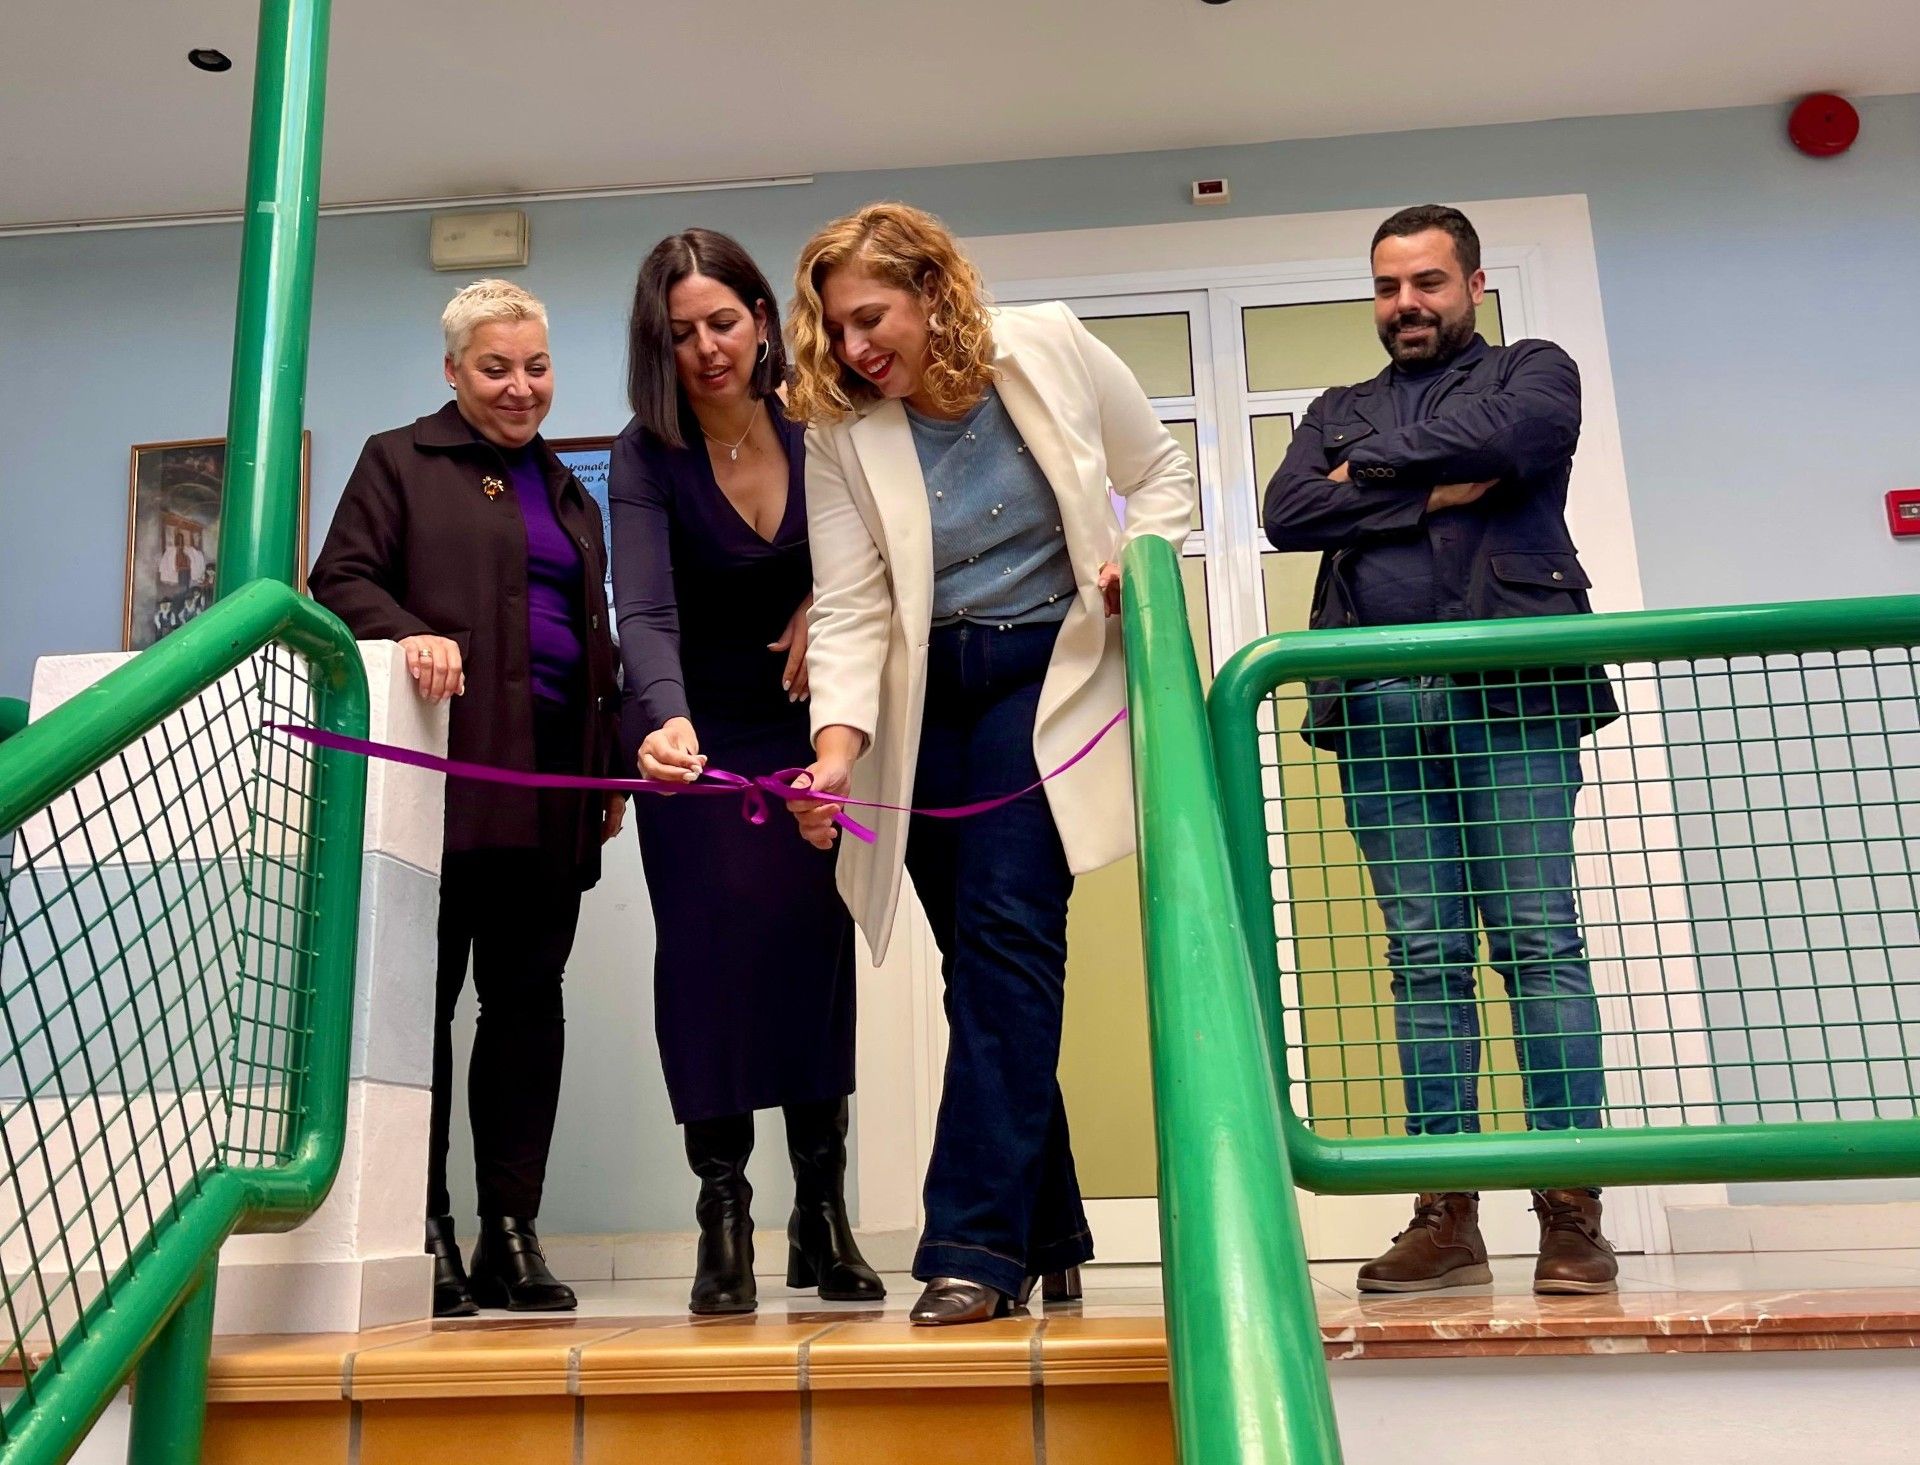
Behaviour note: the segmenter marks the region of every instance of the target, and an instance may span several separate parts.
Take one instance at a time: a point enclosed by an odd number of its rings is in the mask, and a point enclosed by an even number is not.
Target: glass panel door
[[[1305,391],[1316,394],[1330,386],[1366,381],[1385,367],[1389,360],[1375,329],[1371,296],[1356,299],[1307,301],[1298,303],[1245,307],[1242,312],[1246,385],[1250,393]],[[1477,313],[1477,330],[1491,344],[1504,344],[1499,290],[1490,287]]]
[[[1158,1255],[1153,1200],[1157,1190],[1157,1163],[1136,866],[1132,858],[1078,879],[1070,907],[1066,1024],[1060,1070],[1078,1171],[1103,1261],[1152,1261]],[[1214,653],[1206,568],[1218,489],[1218,444],[1211,400],[1208,301],[1202,291],[1133,296],[1085,297],[1069,302],[1091,332],[1114,350],[1134,373],[1163,421],[1196,466],[1200,491],[1181,561],[1197,661],[1210,676]]]

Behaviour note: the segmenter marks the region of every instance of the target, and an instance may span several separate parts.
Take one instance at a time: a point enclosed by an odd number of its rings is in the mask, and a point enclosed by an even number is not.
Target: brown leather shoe
[[[1464,1192],[1419,1194],[1411,1225],[1396,1237],[1390,1249],[1358,1270],[1358,1288],[1364,1292],[1417,1292],[1492,1282],[1492,1276],[1479,1226],[1477,1198]]]
[[[1545,1294],[1596,1294],[1617,1292],[1618,1263],[1612,1247],[1601,1231],[1602,1201],[1582,1189],[1534,1191],[1532,1208],[1541,1220],[1541,1246],[1534,1279],[1534,1292]]]

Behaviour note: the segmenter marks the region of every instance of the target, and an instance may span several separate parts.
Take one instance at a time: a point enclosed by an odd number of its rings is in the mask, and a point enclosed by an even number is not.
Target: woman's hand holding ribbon
[[[816,760],[792,783],[794,788],[811,790],[818,794],[846,794],[850,792],[853,765],[864,745],[865,736],[854,728],[838,725],[822,728],[815,742]],[[797,800],[788,804],[799,826],[801,836],[810,844],[823,850],[832,848],[839,834],[837,821],[843,812],[842,804],[817,800]]]
[[[699,741],[691,722],[686,717],[672,717],[644,739],[639,749],[638,764],[641,775],[649,780],[690,783],[700,779],[708,760],[699,753]]]

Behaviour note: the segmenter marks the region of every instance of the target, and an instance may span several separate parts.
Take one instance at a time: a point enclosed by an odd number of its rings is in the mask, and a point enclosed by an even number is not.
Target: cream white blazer
[[[1006,409],[1055,492],[1078,589],[1043,682],[1034,734],[1035,758],[1043,774],[1066,762],[1123,706],[1126,693],[1120,619],[1106,617],[1095,576],[1132,538],[1152,534],[1179,543],[1188,532],[1196,489],[1192,465],[1158,418],[1129,369],[1060,302],[994,311],[996,385]],[[901,806],[912,804],[922,719],[933,588],[930,510],[910,425],[901,402],[888,400],[807,432],[806,494],[815,589],[808,652],[813,731],[844,724],[867,734],[867,748],[852,774],[852,797]],[[1085,873],[1127,856],[1134,848],[1129,740],[1118,728],[1086,760],[1046,786],[1049,802],[1072,871]],[[890,941],[903,877],[908,818],[901,813],[851,809],[878,837],[873,845],[842,835],[837,868],[839,889],[880,961]],[[1124,531],[1108,494],[1109,485],[1126,500]]]

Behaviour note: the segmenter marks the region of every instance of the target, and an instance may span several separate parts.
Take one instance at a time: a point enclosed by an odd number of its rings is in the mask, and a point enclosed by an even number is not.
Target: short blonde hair
[[[959,247],[950,230],[936,216],[901,202],[875,203],[826,225],[805,245],[796,267],[796,293],[789,315],[794,371],[787,404],[788,417],[800,422],[836,422],[878,395],[872,385],[838,361],[825,328],[820,290],[829,273],[856,261],[881,282],[927,297],[932,335],[921,389],[939,411],[960,412],[977,402],[993,379],[990,301],[979,273]]]
[[[461,359],[475,330],[487,323],[533,320],[545,327],[548,322],[547,310],[540,301],[520,286],[504,279],[488,278],[475,281],[458,292],[447,305],[441,318],[447,355],[457,364]]]

